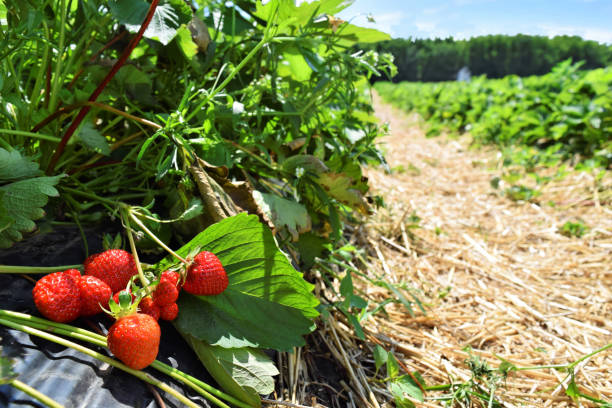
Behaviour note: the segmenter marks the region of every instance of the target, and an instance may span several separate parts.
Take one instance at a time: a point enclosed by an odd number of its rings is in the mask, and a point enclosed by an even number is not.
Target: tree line
[[[458,71],[465,67],[469,69],[472,75],[485,75],[490,78],[499,78],[512,74],[523,76],[547,74],[555,64],[571,58],[574,62],[583,61],[582,69],[591,69],[604,67],[612,63],[612,46],[589,40],[585,40],[578,36],[557,36],[553,38],[521,34],[513,36],[503,35],[491,35],[475,37],[465,40],[456,40],[452,38],[440,39],[395,39],[374,44],[365,44],[360,47],[365,50],[374,49],[379,52],[393,53],[399,73],[393,78],[393,82],[408,81],[443,81],[456,79]],[[378,77],[373,80],[389,80],[384,77]]]

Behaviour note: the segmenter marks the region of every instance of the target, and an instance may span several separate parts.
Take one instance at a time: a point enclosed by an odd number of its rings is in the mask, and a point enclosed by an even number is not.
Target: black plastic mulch
[[[21,381],[45,394],[68,408],[123,407],[159,407],[148,384],[120,370],[77,351],[19,331],[0,326],[0,340],[3,355],[14,359],[14,368]],[[70,228],[58,228],[49,233],[36,235],[6,250],[0,250],[0,264],[13,265],[49,266],[81,264],[85,256],[82,239],[77,229]],[[158,360],[177,368],[215,386],[195,354],[170,323],[160,322],[162,337]],[[31,292],[34,285],[20,275],[0,275],[0,308],[39,316],[33,302]],[[40,403],[9,385],[0,386],[0,407],[43,407]],[[148,373],[178,389],[197,403],[205,407],[211,406],[187,387],[152,369],[145,369]],[[101,251],[100,232],[87,233],[91,253]],[[101,315],[88,320],[97,327],[108,328],[112,323],[111,318]],[[161,397],[168,408],[184,406],[180,402],[160,391]],[[80,318],[71,324],[91,330],[91,326]],[[81,343],[102,353],[110,355],[107,350]],[[29,275],[36,279],[43,275]]]

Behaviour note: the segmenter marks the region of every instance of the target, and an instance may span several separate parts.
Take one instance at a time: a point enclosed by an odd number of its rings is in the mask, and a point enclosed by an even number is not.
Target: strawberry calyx
[[[130,315],[134,314],[138,312],[138,305],[140,301],[140,297],[133,298],[132,293],[127,290],[123,290],[119,292],[118,298],[119,302],[118,304],[112,297],[109,301],[109,310],[103,308],[103,310],[117,320]]]

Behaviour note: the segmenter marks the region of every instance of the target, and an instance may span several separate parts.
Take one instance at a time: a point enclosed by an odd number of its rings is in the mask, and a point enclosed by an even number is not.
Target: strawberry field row
[[[509,151],[517,148],[523,152],[509,157],[520,160],[527,167],[560,159],[572,159],[592,165],[606,167],[612,163],[612,69],[606,68],[584,71],[579,70],[580,65],[566,61],[556,66],[550,74],[522,78],[514,76],[491,80],[481,77],[474,78],[469,82],[418,83],[405,82],[396,85],[388,83],[376,83],[376,88],[385,99],[405,110],[418,112],[429,125],[428,134],[437,134],[446,129],[456,132],[469,132],[477,143],[494,143]],[[533,149],[524,154],[525,145]]]

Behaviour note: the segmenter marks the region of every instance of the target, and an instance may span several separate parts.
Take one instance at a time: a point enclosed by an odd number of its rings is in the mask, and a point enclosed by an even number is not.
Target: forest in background
[[[581,69],[592,69],[604,67],[612,63],[612,46],[589,40],[585,40],[578,36],[558,36],[553,38],[520,34],[515,36],[501,35],[490,35],[471,38],[467,40],[456,40],[452,38],[440,39],[394,39],[386,41],[361,45],[360,49],[391,53],[394,57],[399,73],[392,78],[392,82],[411,81],[436,82],[456,79],[458,71],[467,66],[472,75],[485,75],[489,78],[500,78],[512,74],[520,76],[542,75],[551,71],[552,67],[564,60],[571,59],[575,62],[584,61]],[[372,79],[373,81],[390,79],[383,75]]]

